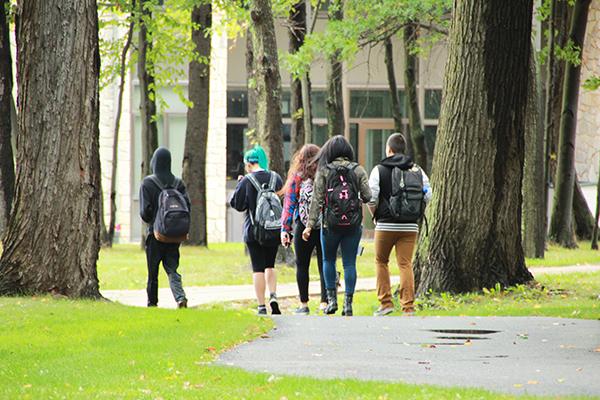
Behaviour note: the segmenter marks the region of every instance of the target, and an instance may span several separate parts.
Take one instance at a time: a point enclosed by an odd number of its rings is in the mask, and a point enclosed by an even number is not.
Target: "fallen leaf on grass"
[[[22,386],[24,387],[23,388],[27,389],[32,387],[32,384],[26,384]]]
[[[523,386],[523,384],[514,384],[513,386],[516,388],[522,388]]]
[[[215,352],[216,350],[216,348],[211,346],[209,347],[207,347],[206,350],[208,352]]]
[[[271,337],[267,334],[261,334],[261,335],[260,337],[264,339],[269,338]]]

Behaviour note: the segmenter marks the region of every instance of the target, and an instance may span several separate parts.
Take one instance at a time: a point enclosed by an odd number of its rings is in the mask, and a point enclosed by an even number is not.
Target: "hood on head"
[[[381,161],[381,164],[388,167],[397,167],[401,169],[411,169],[414,164],[411,158],[404,154],[395,154],[392,156],[388,157]]]
[[[154,153],[151,160],[151,166],[152,172],[156,175],[160,175],[171,174],[171,154],[169,150],[163,147],[159,147]]]

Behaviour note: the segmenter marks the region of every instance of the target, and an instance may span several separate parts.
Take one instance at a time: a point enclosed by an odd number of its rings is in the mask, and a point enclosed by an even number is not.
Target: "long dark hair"
[[[354,161],[355,157],[353,147],[343,135],[336,135],[328,140],[323,146],[315,158],[315,160],[320,168],[325,166],[333,161],[337,158],[342,157],[347,159],[350,161]]]
[[[291,185],[296,174],[299,174],[304,179],[314,179],[316,174],[317,164],[315,158],[320,149],[317,145],[311,144],[306,144],[294,154],[288,173],[286,182],[280,193],[282,195],[286,193]]]

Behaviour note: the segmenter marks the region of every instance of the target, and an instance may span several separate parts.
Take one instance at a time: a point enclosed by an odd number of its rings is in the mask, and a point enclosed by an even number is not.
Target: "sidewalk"
[[[253,300],[255,296],[253,285],[224,285],[222,286],[203,286],[184,287],[188,298],[188,306],[196,306],[209,303],[248,300]],[[102,290],[102,295],[110,300],[132,306],[145,307],[147,299],[145,290]],[[533,275],[573,273],[580,272],[591,272],[600,271],[600,265],[578,265],[565,267],[549,267],[529,268]],[[166,308],[175,308],[176,304],[169,288],[160,288],[159,293],[159,306]],[[296,283],[278,284],[277,293],[279,298],[298,296],[298,289]],[[373,278],[358,278],[355,291],[366,291],[375,290],[377,281]],[[317,296],[320,292],[319,282],[310,282],[309,293]],[[396,285],[400,279],[395,274],[392,278],[392,284]]]

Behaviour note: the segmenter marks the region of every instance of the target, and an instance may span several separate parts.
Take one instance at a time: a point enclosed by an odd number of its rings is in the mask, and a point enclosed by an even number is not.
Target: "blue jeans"
[[[350,295],[354,293],[357,278],[356,271],[356,259],[359,245],[362,233],[362,228],[360,226],[351,231],[341,233],[337,233],[324,228],[321,231],[321,240],[323,252],[323,270],[326,289],[336,289],[336,259],[338,247],[341,246],[342,260],[344,271],[345,293]]]

